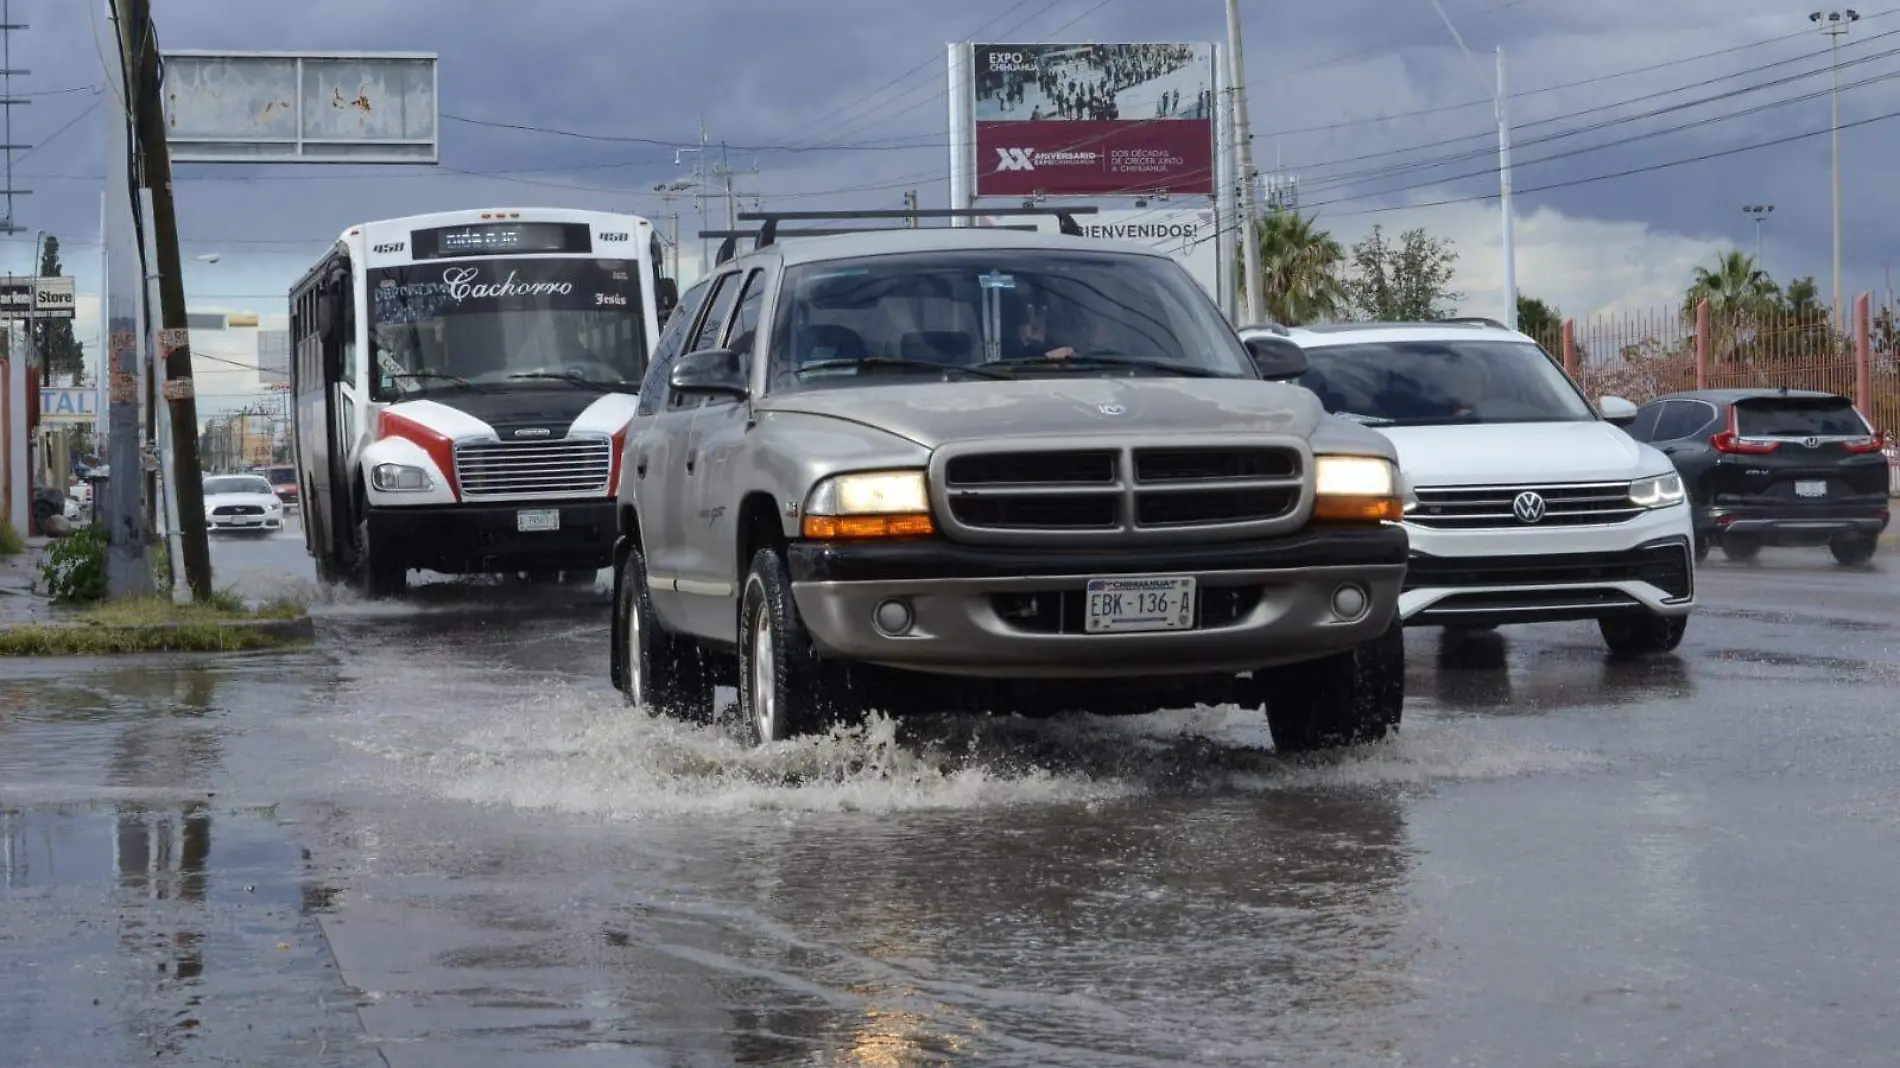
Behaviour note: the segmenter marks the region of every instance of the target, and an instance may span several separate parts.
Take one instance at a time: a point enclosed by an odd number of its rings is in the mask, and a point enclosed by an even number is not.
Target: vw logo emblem
[[[1527,524],[1538,523],[1546,514],[1546,502],[1537,492],[1526,491],[1517,495],[1512,502],[1512,514],[1520,521]]]
[[[1808,437],[1803,442],[1804,446],[1811,449],[1818,448],[1820,443],[1818,437]]]
[[[1126,413],[1126,408],[1118,404],[1102,404],[1097,406],[1100,414],[1107,416],[1119,416]]]

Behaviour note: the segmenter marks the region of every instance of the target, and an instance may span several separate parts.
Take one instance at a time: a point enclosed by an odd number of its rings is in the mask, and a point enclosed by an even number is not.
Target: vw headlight
[[[1313,518],[1323,520],[1376,521],[1396,521],[1402,518],[1405,509],[1403,481],[1395,465],[1380,457],[1352,456],[1319,456],[1315,463],[1315,499]]]
[[[805,503],[801,528],[805,538],[823,539],[930,535],[935,532],[923,471],[902,470],[852,473],[827,478],[814,487]]]
[[[432,487],[432,480],[426,470],[415,466],[391,463],[384,463],[374,467],[372,471],[372,484],[376,490],[387,492],[415,492],[426,491]]]
[[[1635,480],[1631,485],[1628,498],[1632,504],[1645,508],[1661,508],[1680,503],[1686,498],[1680,475],[1672,473]]]

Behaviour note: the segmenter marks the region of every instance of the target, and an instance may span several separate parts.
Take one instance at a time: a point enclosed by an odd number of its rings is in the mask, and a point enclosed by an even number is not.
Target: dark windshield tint
[[[1316,394],[1328,411],[1374,425],[1433,425],[1593,421],[1596,415],[1557,364],[1535,345],[1513,341],[1448,339],[1424,341],[1397,341],[1308,347],[1309,369],[1299,383]]]
[[[1738,434],[1743,437],[1864,437],[1871,432],[1847,399],[1763,398],[1738,402],[1735,407]]]
[[[880,256],[793,266],[786,271],[773,326],[772,389],[892,381],[888,375],[931,374],[933,365],[973,369],[969,381],[988,374],[1171,374],[1256,378],[1251,361],[1229,325],[1194,279],[1172,261],[1142,256],[1048,250],[984,250]],[[857,361],[869,359],[881,365],[859,367]]]
[[[296,473],[294,468],[289,466],[277,466],[269,469],[266,476],[274,483],[290,483],[296,481]]]
[[[208,478],[204,481],[202,492],[207,495],[232,494],[269,494],[273,492],[270,483],[260,476],[223,476]]]
[[[386,400],[441,389],[547,383],[563,376],[616,388],[635,389],[644,372],[647,354],[637,262],[572,258],[498,258],[479,261],[441,261],[369,271],[368,283],[372,317],[371,371],[377,399]]]

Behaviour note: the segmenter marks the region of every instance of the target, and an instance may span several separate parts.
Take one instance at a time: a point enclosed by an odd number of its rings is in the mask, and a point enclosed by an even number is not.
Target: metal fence
[[[1847,317],[1831,317],[1825,307],[1777,307],[1765,302],[1700,301],[1675,308],[1615,314],[1548,324],[1523,324],[1564,366],[1591,397],[1618,396],[1640,404],[1662,394],[1686,389],[1776,386],[1832,392],[1850,398],[1875,427],[1900,437],[1900,333],[1894,305],[1864,293],[1855,300]],[[1890,487],[1900,496],[1900,453],[1889,443]]]

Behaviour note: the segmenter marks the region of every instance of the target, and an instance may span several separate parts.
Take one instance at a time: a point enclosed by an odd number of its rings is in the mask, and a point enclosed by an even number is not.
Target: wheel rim
[[[754,725],[761,743],[775,740],[776,704],[776,671],[771,628],[767,612],[762,607],[755,616],[751,638],[752,652],[751,686],[753,694]]]
[[[624,671],[627,686],[626,690],[629,700],[636,705],[644,704],[643,643],[639,606],[631,591],[623,629],[625,634]]]

